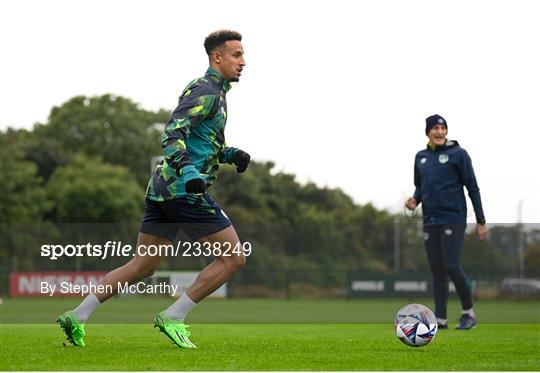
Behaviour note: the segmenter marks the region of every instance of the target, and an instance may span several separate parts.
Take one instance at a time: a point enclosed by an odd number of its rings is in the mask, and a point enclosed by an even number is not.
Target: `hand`
[[[231,159],[231,160],[237,167],[236,166],[237,173],[243,173],[247,168],[250,162],[250,155],[247,153],[241,150],[237,150],[233,155]]]
[[[206,189],[206,185],[205,181],[201,178],[197,178],[189,180],[185,184],[185,189],[186,193],[202,194],[205,193]]]
[[[410,197],[406,200],[405,204],[406,208],[412,211],[414,211],[418,205],[416,200],[414,197]]]
[[[191,193],[200,194],[205,193],[206,189],[206,185],[205,181],[201,177],[199,173],[193,165],[189,165],[184,167],[182,170],[182,174],[185,184],[185,189],[186,193]]]
[[[485,240],[487,237],[487,229],[485,225],[486,224],[477,224],[475,230],[476,233],[478,238],[481,240]]]

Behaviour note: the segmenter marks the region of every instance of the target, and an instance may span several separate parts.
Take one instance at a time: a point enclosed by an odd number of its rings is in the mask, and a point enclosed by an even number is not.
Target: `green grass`
[[[409,303],[422,303],[433,309],[433,301],[429,299],[366,299],[344,300],[315,300],[297,299],[293,300],[273,299],[208,299],[195,308],[188,318],[191,323],[217,324],[222,323],[377,323],[391,323],[397,311],[403,306]],[[92,316],[91,323],[146,323],[153,319],[154,315],[171,304],[172,299],[167,297],[126,297],[124,298],[113,298],[99,308]],[[14,323],[20,324],[31,323],[49,323],[65,310],[74,308],[81,300],[73,298],[44,298],[28,299],[18,298],[16,299],[5,299],[1,309],[0,321],[7,324]],[[475,304],[475,310],[482,323],[540,323],[540,301],[482,301]],[[449,317],[451,321],[458,320],[460,313],[459,302],[454,299],[449,302]]]
[[[181,350],[172,345],[167,338],[148,325],[131,324],[123,325],[89,325],[86,348],[62,347],[60,328],[50,325],[13,325],[4,325],[2,333],[2,358],[0,364],[1,370],[153,370],[342,370],[535,370],[539,370],[539,326],[533,324],[501,325],[485,324],[470,332],[450,330],[440,331],[432,344],[418,349],[405,346],[395,337],[391,325],[373,324],[204,324],[192,326],[193,340],[200,347],[196,350]]]
[[[423,348],[412,348],[404,345],[395,336],[392,324],[394,313],[411,300],[356,300],[352,301],[278,300],[208,300],[196,308],[190,316],[192,339],[200,348],[196,350],[180,350],[150,324],[151,317],[172,300],[164,298],[128,298],[111,301],[101,307],[86,326],[87,335],[85,348],[63,347],[64,336],[57,325],[40,323],[34,324],[16,320],[37,318],[40,312],[50,321],[61,311],[75,306],[77,299],[6,299],[1,309],[3,323],[0,327],[0,370],[88,371],[93,370],[125,371],[154,370],[383,370],[439,370],[456,371],[515,370],[534,371],[540,370],[540,327],[538,302],[479,302],[475,307],[480,323],[473,331],[441,330],[431,344]],[[104,322],[114,320],[137,320],[145,316],[146,323],[117,324]],[[449,308],[454,320],[459,316],[459,306],[453,301]],[[424,300],[424,304],[431,305],[430,300]]]

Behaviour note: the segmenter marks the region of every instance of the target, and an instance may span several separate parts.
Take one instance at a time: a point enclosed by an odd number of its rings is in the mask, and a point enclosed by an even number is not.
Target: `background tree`
[[[34,131],[34,138],[27,151],[27,157],[39,165],[40,173],[46,178],[50,177],[55,168],[68,162],[75,153],[82,153],[91,157],[99,156],[104,162],[121,165],[129,169],[141,186],[146,186],[150,171],[150,161],[151,157],[161,154],[160,136],[162,126],[169,120],[169,113],[164,110],[153,112],[142,109],[139,105],[126,98],[108,94],[94,97],[77,96],[58,107],[52,108],[47,124],[37,125]]]
[[[124,167],[104,163],[97,158],[90,158],[78,153],[69,164],[57,168],[50,178],[46,188],[47,196],[53,207],[50,213],[50,219],[56,222],[76,223],[81,222],[131,222],[140,220],[143,212],[144,194],[143,188],[139,186],[131,172]]]
[[[0,132],[0,146],[1,150],[0,157],[0,282],[7,282],[7,268],[32,267],[31,263],[24,262],[24,258],[30,257],[33,247],[32,232],[40,229],[43,217],[50,204],[47,200],[42,178],[37,175],[37,169],[36,165],[22,158],[24,150],[22,144],[29,139],[30,135],[26,130]]]
[[[525,265],[526,275],[532,277],[540,278],[540,240],[530,244],[527,248],[525,252]]]
[[[1,150],[0,200],[1,206],[0,265],[26,269],[79,268],[104,270],[116,266],[118,261],[101,262],[80,260],[76,261],[38,262],[34,250],[39,242],[97,242],[115,239],[134,244],[143,212],[145,190],[150,174],[150,159],[161,153],[160,136],[169,113],[163,110],[154,112],[145,110],[130,99],[111,95],[92,97],[77,96],[52,109],[47,123],[36,125],[32,131],[8,129],[0,132]],[[394,273],[394,227],[397,220],[400,228],[400,271],[425,275],[428,268],[422,237],[420,217],[410,218],[378,209],[371,204],[359,205],[340,189],[320,187],[312,183],[300,184],[293,175],[278,171],[272,162],[254,162],[244,174],[237,174],[233,166],[223,165],[210,193],[225,209],[243,241],[251,242],[255,251],[249,259],[250,265],[234,280],[245,285],[256,283],[274,291],[288,281],[305,280],[318,287],[327,284],[338,287],[344,284],[346,271]],[[471,234],[467,234],[463,257],[464,268],[476,276],[505,276],[516,272],[518,260],[517,250],[522,227],[508,225],[490,227],[489,242],[480,242]],[[527,229],[526,275],[537,275],[539,231]],[[205,259],[165,258],[162,269],[198,269],[205,263]],[[0,293],[7,282],[0,278]]]

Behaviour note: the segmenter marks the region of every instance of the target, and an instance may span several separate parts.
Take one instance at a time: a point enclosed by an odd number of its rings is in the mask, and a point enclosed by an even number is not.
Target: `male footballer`
[[[220,207],[206,192],[215,179],[220,163],[234,164],[238,173],[244,172],[250,163],[250,155],[239,149],[225,146],[224,132],[227,116],[226,92],[231,88],[231,82],[238,82],[245,65],[241,34],[228,30],[222,30],[211,33],[205,40],[204,46],[209,59],[209,67],[203,77],[193,80],[183,91],[161,138],[164,160],[157,165],[147,187],[144,216],[138,236],[137,246],[164,245],[172,244],[180,228],[194,241],[207,242],[225,247],[239,247],[240,241],[231,223]],[[189,339],[190,333],[184,323],[185,316],[202,300],[216,290],[244,266],[246,260],[243,252],[239,250],[229,254],[215,256],[213,261],[201,271],[195,281],[180,298],[165,310],[157,314],[154,320],[156,326],[180,348],[197,348]],[[115,291],[90,294],[74,309],[64,313],[57,319],[69,341],[76,346],[84,346],[84,324],[97,307],[118,292],[118,284],[133,283],[152,275],[161,262],[161,256],[137,255],[126,264],[108,273],[100,284]]]

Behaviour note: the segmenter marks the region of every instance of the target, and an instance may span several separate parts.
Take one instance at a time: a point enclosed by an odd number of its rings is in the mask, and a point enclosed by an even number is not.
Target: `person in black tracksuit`
[[[480,195],[470,156],[457,142],[446,140],[448,129],[445,119],[437,114],[426,118],[426,134],[430,140],[427,147],[416,154],[414,166],[414,183],[416,188],[413,196],[408,198],[405,204],[408,209],[413,210],[422,202],[425,246],[433,278],[435,311],[440,328],[448,328],[447,319],[447,304],[448,296],[447,275],[452,280],[461,302],[463,311],[457,329],[471,329],[477,324],[473,309],[472,295],[470,281],[460,266],[460,256],[463,245],[466,225],[467,207],[463,187],[466,187],[474,208],[477,223],[476,232],[480,239],[485,239],[487,233]]]

